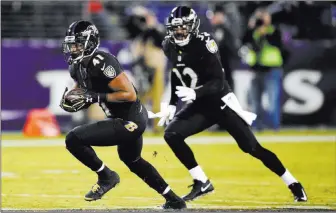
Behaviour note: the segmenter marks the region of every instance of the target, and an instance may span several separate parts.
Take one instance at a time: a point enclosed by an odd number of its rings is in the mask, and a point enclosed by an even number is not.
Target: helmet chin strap
[[[181,40],[178,40],[174,38],[175,44],[179,46],[184,46],[188,44],[190,40],[190,34],[188,34],[188,35],[185,39]]]

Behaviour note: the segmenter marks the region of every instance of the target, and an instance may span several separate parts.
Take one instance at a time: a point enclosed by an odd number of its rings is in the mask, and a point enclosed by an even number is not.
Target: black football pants
[[[91,170],[96,171],[102,166],[102,161],[100,160],[91,146],[118,146],[117,151],[118,149],[119,158],[127,165],[130,170],[138,176],[159,193],[162,193],[168,185],[153,166],[142,158],[141,154],[143,143],[142,133],[145,131],[148,118],[147,112],[144,106],[138,108],[139,112],[127,120],[111,118],[90,124],[87,124],[77,127],[68,133],[66,137],[66,147],[70,153],[86,166],[90,168]]]
[[[226,129],[230,135],[234,138],[241,150],[253,156],[262,161],[265,166],[275,173],[280,176],[285,172],[285,168],[275,154],[261,146],[254,135],[249,125],[232,110],[227,106],[222,110],[219,105],[218,108],[212,107],[207,107],[203,102],[196,102],[188,105],[179,112],[173,120],[167,127],[165,131],[164,138],[174,153],[184,166],[189,170],[198,165],[196,161],[193,153],[189,146],[184,142],[185,138],[200,132],[212,126],[212,125],[217,124]]]

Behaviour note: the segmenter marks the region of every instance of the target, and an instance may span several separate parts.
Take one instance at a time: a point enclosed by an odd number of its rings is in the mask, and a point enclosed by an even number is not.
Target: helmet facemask
[[[90,28],[91,29],[88,29],[83,32],[77,33],[76,36],[66,36],[64,41],[62,44],[63,54],[65,55],[66,59],[69,64],[82,62],[81,61],[85,58],[91,56],[97,49],[99,46],[99,37],[95,36],[95,32]]]
[[[197,35],[199,31],[199,27],[200,23],[199,19],[197,17],[196,13],[192,12],[189,16],[184,16],[180,18],[169,17],[167,26],[167,32],[171,38],[172,38],[174,43],[180,46],[184,46],[188,44],[192,37]]]

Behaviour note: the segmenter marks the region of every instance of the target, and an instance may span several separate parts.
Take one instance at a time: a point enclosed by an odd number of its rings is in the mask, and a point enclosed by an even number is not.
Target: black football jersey
[[[87,67],[87,69],[80,64],[74,64],[70,65],[70,74],[72,78],[76,81],[79,87],[88,89],[97,93],[113,93],[114,91],[108,86],[109,82],[115,78],[124,71],[115,56],[109,53],[101,51],[97,51],[92,55]],[[105,102],[101,102],[100,105],[107,117],[115,117],[124,118],[129,117],[129,115],[133,106],[139,104],[139,99],[135,102],[125,102],[119,103]]]
[[[171,42],[169,37],[166,37],[163,43],[163,50],[172,65],[171,76],[171,83],[172,88],[170,104],[176,105],[178,99],[175,93],[175,87],[180,85],[195,89],[196,93],[196,101],[215,101],[220,103],[220,98],[227,94],[231,90],[225,78],[225,74],[221,62],[217,44],[211,35],[207,33],[200,33],[198,36],[194,37],[190,40],[188,45],[181,47]],[[216,85],[211,82],[216,82],[221,88],[211,88]]]

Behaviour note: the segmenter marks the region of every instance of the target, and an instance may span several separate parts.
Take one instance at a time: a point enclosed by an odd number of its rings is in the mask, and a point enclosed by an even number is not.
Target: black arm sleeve
[[[171,71],[171,95],[169,105],[175,105],[176,107],[178,100],[178,96],[175,94],[176,90],[176,86],[179,86],[180,84],[180,82],[175,73]]]
[[[207,54],[202,58],[203,62],[203,63],[207,65],[207,69],[205,71],[209,80],[201,87],[197,89],[195,89],[196,94],[196,98],[199,98],[204,96],[213,94],[219,92],[223,89],[224,85],[224,74],[222,68],[222,66],[218,57],[216,54]]]

